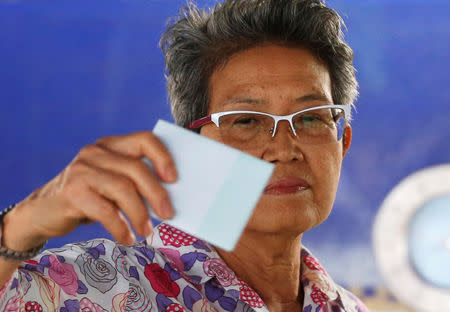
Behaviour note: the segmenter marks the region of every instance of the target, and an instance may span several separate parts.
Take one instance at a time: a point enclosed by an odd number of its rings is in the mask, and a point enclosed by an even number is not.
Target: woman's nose
[[[298,138],[294,133],[288,121],[279,121],[278,123],[275,134],[270,140],[266,147],[263,155],[263,159],[267,161],[273,162],[277,161],[286,162],[294,160],[304,160],[303,153],[298,143]]]

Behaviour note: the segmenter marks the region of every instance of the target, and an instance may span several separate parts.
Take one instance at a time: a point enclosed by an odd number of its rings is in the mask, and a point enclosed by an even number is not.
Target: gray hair
[[[353,64],[353,52],[343,39],[344,22],[335,11],[325,6],[323,0],[229,0],[222,3],[218,3],[210,10],[201,9],[191,2],[172,20],[161,38],[160,45],[165,57],[167,85],[173,117],[177,125],[185,127],[195,120],[207,115],[209,106],[209,81],[214,70],[224,65],[233,54],[253,47],[271,43],[284,46],[297,46],[309,49],[315,57],[326,65],[330,73],[332,88],[333,103],[353,105],[358,93],[358,85]]]

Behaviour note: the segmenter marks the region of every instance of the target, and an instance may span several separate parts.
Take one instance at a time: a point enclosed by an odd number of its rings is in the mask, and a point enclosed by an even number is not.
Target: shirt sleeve
[[[352,306],[355,308],[352,310],[359,312],[371,312],[363,302],[355,295],[351,292],[341,287],[340,286],[341,292],[341,299],[346,305],[347,306]]]
[[[111,241],[99,239],[86,242],[67,245],[58,249],[51,249],[30,260],[23,262],[10,279],[0,291],[0,311],[52,311],[71,312],[86,309],[93,311],[122,311],[127,299],[130,284],[125,271],[127,267],[126,258],[121,257],[120,247]]]
[[[358,312],[370,312],[370,311],[367,307],[359,298],[355,297],[355,299],[357,307]]]

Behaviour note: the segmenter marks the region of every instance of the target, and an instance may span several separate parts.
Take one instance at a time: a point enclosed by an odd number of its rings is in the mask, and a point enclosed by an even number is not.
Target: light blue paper
[[[188,233],[205,240],[225,250],[232,250],[237,242],[246,224],[274,169],[274,165],[230,147],[197,134],[160,119],[152,132],[159,137],[169,150],[174,159],[178,172],[178,182],[170,184],[162,183],[169,193],[176,215],[170,220],[163,221]]]

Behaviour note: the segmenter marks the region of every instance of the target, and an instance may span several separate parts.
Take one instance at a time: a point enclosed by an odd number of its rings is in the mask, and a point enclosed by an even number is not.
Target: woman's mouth
[[[306,180],[296,177],[289,177],[287,178],[283,178],[268,184],[264,190],[264,194],[269,195],[278,195],[291,194],[303,191],[310,188],[309,184]]]

